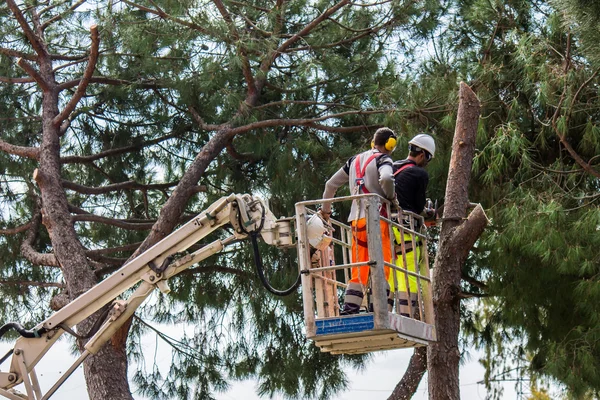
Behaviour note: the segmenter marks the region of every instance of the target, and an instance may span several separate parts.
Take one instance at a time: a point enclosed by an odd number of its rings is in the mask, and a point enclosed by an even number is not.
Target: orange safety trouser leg
[[[359,262],[370,261],[367,242],[366,219],[364,218],[352,222],[352,262]],[[383,259],[387,262],[391,262],[392,255],[390,241],[389,224],[385,221],[380,221],[380,229],[382,241]],[[368,281],[370,266],[352,267],[350,282],[366,285]],[[384,266],[384,273],[387,281],[390,271],[389,267]]]

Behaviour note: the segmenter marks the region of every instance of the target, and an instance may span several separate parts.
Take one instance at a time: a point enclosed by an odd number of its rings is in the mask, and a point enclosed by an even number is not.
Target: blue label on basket
[[[373,314],[367,314],[363,315],[358,315],[330,318],[315,321],[316,325],[316,335],[322,335],[344,333],[363,332],[361,331],[372,330],[374,327],[374,319]]]

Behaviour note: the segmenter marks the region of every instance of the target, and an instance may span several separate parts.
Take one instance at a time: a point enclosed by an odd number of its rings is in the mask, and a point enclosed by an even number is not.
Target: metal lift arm
[[[28,338],[20,337],[15,344],[9,372],[0,372],[0,395],[12,400],[44,400],[49,398],[81,363],[91,354],[95,354],[130,317],[156,287],[164,293],[169,293],[168,279],[221,250],[226,246],[238,240],[247,238],[251,232],[259,232],[266,243],[280,247],[292,247],[291,223],[289,219],[277,220],[262,200],[254,196],[232,194],[217,201],[190,221],[121,268],[34,328],[33,332],[40,333],[39,337]],[[85,350],[66,373],[44,395],[41,391],[34,367],[63,333],[111,302],[138,283],[139,285],[127,300],[115,300],[107,319],[85,346]],[[171,258],[184,251],[208,235],[226,224],[230,224],[234,231],[233,235],[223,240],[217,240],[192,253],[182,256],[172,262]],[[25,397],[9,389],[23,382],[27,393]]]

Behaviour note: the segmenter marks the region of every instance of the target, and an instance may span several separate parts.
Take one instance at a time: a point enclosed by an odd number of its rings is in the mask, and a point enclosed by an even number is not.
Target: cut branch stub
[[[97,25],[90,26],[90,28],[92,43],[90,51],[90,54],[87,66],[83,76],[74,94],[62,111],[52,121],[55,126],[59,127],[63,121],[65,121],[69,116],[83,96],[92,77],[95,70],[99,51],[99,37]]]

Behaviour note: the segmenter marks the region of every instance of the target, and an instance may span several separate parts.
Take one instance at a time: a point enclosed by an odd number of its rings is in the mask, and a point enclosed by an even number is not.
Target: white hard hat
[[[307,233],[309,242],[312,247],[318,250],[322,250],[326,248],[331,243],[332,237],[327,235],[329,233],[325,226],[321,217],[315,214],[307,221]]]
[[[409,142],[410,145],[416,146],[430,153],[433,159],[435,152],[435,141],[430,135],[426,134],[419,134],[412,138]]]

